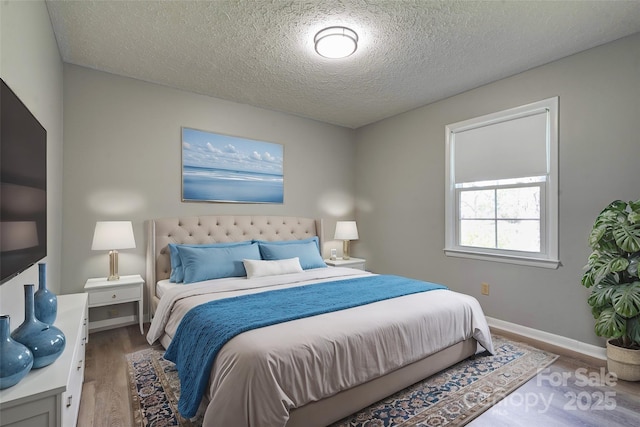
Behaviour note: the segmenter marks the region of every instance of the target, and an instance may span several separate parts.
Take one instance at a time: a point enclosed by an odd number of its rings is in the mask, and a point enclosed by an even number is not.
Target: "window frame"
[[[445,129],[446,135],[446,152],[445,225],[445,244],[444,253],[449,256],[485,260],[547,268],[557,268],[560,264],[558,246],[558,108],[558,97],[553,97],[541,101],[447,125]],[[455,180],[455,133],[461,132],[530,116],[542,113],[546,113],[546,166],[547,172],[544,180],[537,182],[510,184],[491,184],[468,187],[457,187]],[[540,186],[540,252],[531,252],[502,249],[464,246],[459,244],[461,221],[460,210],[460,192],[465,191],[496,188],[512,188],[515,187],[527,187]]]
[[[531,188],[535,187],[539,188],[540,194],[540,219],[526,218],[513,219],[524,221],[538,221],[540,229],[540,252],[536,252],[508,249],[469,246],[467,245],[460,245],[473,251],[476,248],[481,251],[485,251],[490,253],[501,254],[503,250],[513,254],[520,253],[525,256],[539,256],[546,247],[546,219],[543,213],[546,206],[546,181],[534,182],[514,184],[498,185],[496,184],[483,186],[465,187],[459,187],[455,189],[456,193],[456,208],[458,221],[456,221],[456,240],[461,241],[461,225],[462,221],[471,219],[478,220],[495,221],[496,227],[494,237],[498,237],[498,222],[508,220],[503,218],[498,217],[496,212],[492,218],[463,218],[459,212],[461,204],[461,196],[462,192],[475,191],[492,190],[496,192],[502,189],[525,188]],[[497,204],[497,199],[494,204]]]

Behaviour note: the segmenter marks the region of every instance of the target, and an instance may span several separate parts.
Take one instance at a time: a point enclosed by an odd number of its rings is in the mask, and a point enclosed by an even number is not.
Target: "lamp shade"
[[[95,228],[92,246],[92,250],[109,250],[128,249],[136,247],[131,221],[98,221]]]
[[[356,240],[359,238],[356,223],[356,221],[337,221],[336,226],[335,232],[334,239],[339,240]]]

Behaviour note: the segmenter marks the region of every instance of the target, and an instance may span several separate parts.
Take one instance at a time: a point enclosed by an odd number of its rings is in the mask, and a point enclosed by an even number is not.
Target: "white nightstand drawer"
[[[141,297],[140,291],[141,287],[137,285],[129,288],[123,287],[108,289],[100,291],[93,291],[89,293],[89,306],[92,307],[102,305],[107,305],[139,300]]]

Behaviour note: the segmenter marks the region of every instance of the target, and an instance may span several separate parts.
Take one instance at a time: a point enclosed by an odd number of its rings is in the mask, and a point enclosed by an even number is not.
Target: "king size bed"
[[[148,222],[147,283],[152,323],[146,339],[152,344],[158,341],[167,349],[166,357],[176,362],[181,380],[180,412],[188,418],[204,411],[203,426],[271,427],[326,426],[484,349],[493,352],[491,337],[482,309],[475,298],[448,290],[442,286],[395,276],[379,275],[355,269],[326,267],[321,258],[322,222],[307,218],[271,216],[229,216],[225,215],[156,219]]]

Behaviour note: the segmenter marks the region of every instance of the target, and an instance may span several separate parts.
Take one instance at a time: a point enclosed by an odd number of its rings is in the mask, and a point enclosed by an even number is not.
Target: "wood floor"
[[[578,426],[608,427],[613,426],[640,426],[640,383],[631,383],[623,381],[613,381],[600,371],[603,362],[597,359],[585,359],[564,350],[499,331],[494,331],[500,334],[560,355],[559,359],[549,368],[498,403],[467,426],[474,427],[545,427]],[[129,398],[126,354],[150,347],[136,325],[91,334],[86,349],[86,368],[78,423],[78,427],[133,427]]]
[[[561,427],[568,426],[595,427],[623,427],[640,426],[640,382],[628,382],[616,379],[605,371],[606,362],[599,359],[591,358],[540,342],[493,329],[493,332],[514,340],[524,342],[536,347],[559,355],[559,359],[521,387],[497,403],[475,420],[468,424],[469,427]]]
[[[89,334],[89,341],[86,347],[85,363],[85,375],[77,427],[132,427],[133,423],[129,393],[126,354],[150,347],[137,324],[126,327]],[[145,327],[145,334],[148,329],[148,323]]]

